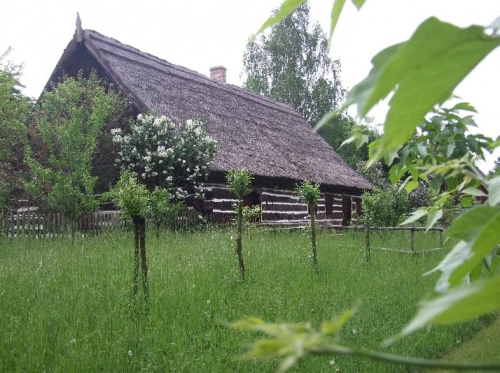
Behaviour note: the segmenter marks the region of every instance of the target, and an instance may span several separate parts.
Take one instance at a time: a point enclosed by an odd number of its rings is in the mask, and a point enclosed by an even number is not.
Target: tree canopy
[[[27,152],[26,161],[32,177],[25,185],[27,191],[41,207],[64,214],[74,222],[83,214],[92,211],[97,207],[97,201],[94,196],[97,177],[92,175],[92,162],[97,148],[98,138],[107,122],[114,120],[116,111],[121,109],[121,97],[115,92],[106,90],[94,72],[86,79],[81,72],[77,78],[65,77],[60,83],[52,85],[52,91],[46,91],[36,114],[36,118],[32,131],[31,147],[26,147]]]
[[[269,34],[251,38],[248,43],[243,58],[245,79],[245,88],[291,106],[301,113],[309,123],[314,124],[330,111],[339,107],[345,99],[346,92],[342,85],[340,77],[341,66],[339,60],[332,60],[329,55],[329,47],[327,38],[320,25],[316,23],[310,27],[309,14],[309,6],[307,2],[302,5],[289,17],[272,27]]]
[[[8,50],[2,55],[0,55],[0,176],[0,209],[7,207],[16,199],[20,197],[22,193],[22,182],[26,170],[23,164],[24,154],[24,147],[26,143],[26,124],[28,121],[30,109],[30,101],[20,92],[21,85],[20,80],[21,70],[21,66],[13,64],[7,60],[10,50]]]

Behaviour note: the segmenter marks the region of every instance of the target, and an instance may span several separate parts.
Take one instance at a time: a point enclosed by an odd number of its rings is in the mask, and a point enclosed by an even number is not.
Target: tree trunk
[[[243,230],[242,223],[242,200],[240,199],[238,203],[237,218],[237,253],[240,273],[243,281],[245,277],[245,270],[243,258],[242,253],[242,228]]]
[[[311,227],[311,245],[313,261],[313,265],[317,271],[318,262],[317,258],[316,241],[315,220],[315,206],[313,205],[309,205],[311,221],[310,219]]]
[[[139,261],[141,262],[140,265],[142,274],[143,290],[145,298],[147,298],[149,294],[148,281],[148,270],[147,266],[146,243],[146,221],[145,217],[137,216],[133,216],[134,232],[134,239],[135,243],[134,250],[134,295],[137,295],[138,289],[139,265]]]

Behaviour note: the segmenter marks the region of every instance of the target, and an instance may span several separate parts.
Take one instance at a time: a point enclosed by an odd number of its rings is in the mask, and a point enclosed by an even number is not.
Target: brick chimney
[[[227,69],[223,66],[216,66],[211,68],[210,69],[210,79],[218,83],[225,84],[226,84],[226,73]]]

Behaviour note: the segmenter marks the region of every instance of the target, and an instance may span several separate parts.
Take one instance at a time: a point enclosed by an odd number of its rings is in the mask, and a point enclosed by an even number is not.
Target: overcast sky
[[[38,98],[53,69],[73,35],[75,27],[76,11],[80,12],[83,28],[92,29],[168,61],[208,75],[210,67],[220,65],[227,66],[229,83],[241,86],[242,58],[246,42],[251,35],[256,32],[273,9],[279,6],[282,0],[144,0],[140,1],[120,0],[4,0],[0,17],[0,54],[11,45],[14,50],[10,57],[16,62],[25,64],[22,82],[26,87],[24,93]],[[500,0],[368,0],[359,13],[348,1],[332,41],[331,56],[340,59],[342,64],[342,79],[346,87],[351,87],[364,78],[371,67],[370,60],[380,50],[390,45],[407,39],[422,20],[434,15],[441,19],[464,27],[471,24],[488,25],[500,14]],[[493,137],[500,135],[498,113],[500,98],[498,92],[500,69],[500,50],[496,50],[482,63],[455,92],[476,107],[480,113],[476,118],[482,132]],[[328,27],[332,0],[310,0],[312,21],[319,21],[326,31]]]

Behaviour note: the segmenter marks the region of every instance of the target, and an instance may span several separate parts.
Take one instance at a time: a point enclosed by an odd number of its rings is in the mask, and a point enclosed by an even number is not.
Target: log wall
[[[294,191],[288,190],[282,190],[267,188],[257,188],[256,191],[260,195],[261,223],[293,223],[308,222],[309,216],[307,205],[300,202],[299,198]],[[232,221],[236,215],[235,208],[238,201],[227,186],[223,184],[210,184],[205,186],[205,213],[212,215],[214,222],[222,223]],[[354,196],[338,194],[331,194],[332,207],[331,208],[331,214],[326,215],[327,209],[325,203],[325,194],[321,194],[316,213],[318,223],[328,225],[342,225],[344,219],[343,206],[343,199],[347,197],[351,198],[352,204],[352,211],[357,211],[357,206],[356,202],[359,196]]]

